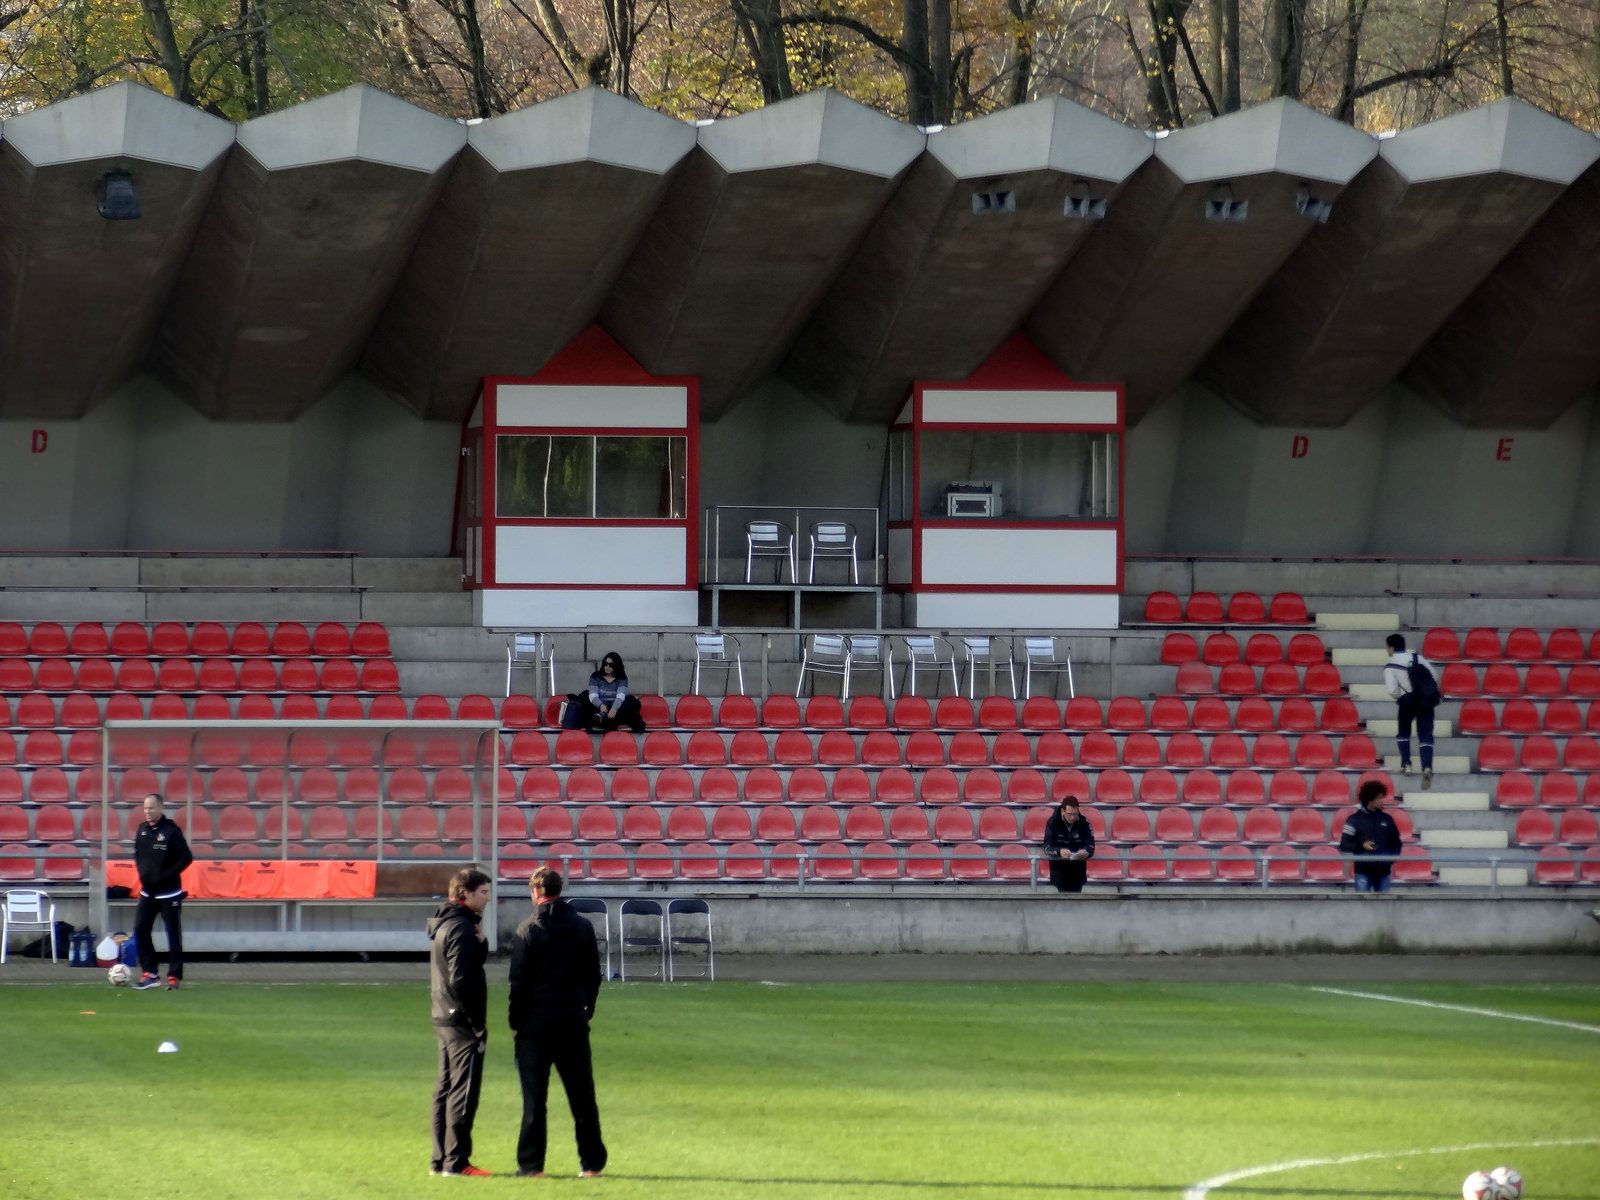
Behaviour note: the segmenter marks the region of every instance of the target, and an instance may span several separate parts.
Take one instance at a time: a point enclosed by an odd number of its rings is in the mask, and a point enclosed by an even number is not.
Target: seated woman
[[[584,729],[598,725],[601,730],[610,731],[625,726],[638,734],[646,731],[638,698],[629,695],[627,674],[620,656],[613,652],[607,652],[601,661],[599,668],[589,679],[586,692],[570,694],[562,716],[562,726],[572,729]]]

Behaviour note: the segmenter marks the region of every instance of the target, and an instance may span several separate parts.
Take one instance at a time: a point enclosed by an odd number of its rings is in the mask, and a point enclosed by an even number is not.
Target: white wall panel
[[[1043,530],[976,527],[972,529],[928,529],[923,532],[922,585],[949,584],[1101,585],[1115,586],[1117,579],[1117,540],[1115,530]]]
[[[930,389],[923,392],[923,418],[925,422],[1020,424],[1115,424],[1117,417],[1117,400],[1115,391],[1061,391]]]
[[[614,527],[598,526],[501,526],[496,533],[495,582],[500,583],[615,584],[681,584],[689,581],[686,575],[686,532],[680,527]]]
[[[919,593],[907,598],[908,624],[914,627],[932,629],[986,628],[1055,629],[1108,629],[1118,627],[1119,596],[1115,594],[1072,593],[1068,594],[1017,593]]]
[[[516,385],[500,385],[497,390],[499,426],[564,426],[616,428],[643,427],[682,427],[687,424],[688,400],[686,388],[671,386]]]
[[[581,628],[593,625],[697,626],[700,602],[695,591],[531,590],[489,589],[473,593],[476,623],[488,628]]]

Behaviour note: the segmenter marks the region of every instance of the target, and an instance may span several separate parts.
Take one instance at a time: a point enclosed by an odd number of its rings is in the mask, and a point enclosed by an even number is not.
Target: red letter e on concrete
[[[1515,440],[1514,436],[1503,436],[1498,441],[1495,457],[1496,461],[1512,461],[1512,450]]]

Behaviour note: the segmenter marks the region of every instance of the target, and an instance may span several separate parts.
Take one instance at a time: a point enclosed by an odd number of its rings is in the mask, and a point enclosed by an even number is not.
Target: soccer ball
[[[126,987],[133,981],[133,970],[127,964],[117,963],[110,967],[107,973],[109,982],[115,987]]]
[[[1462,1200],[1499,1200],[1500,1195],[1499,1185],[1484,1171],[1474,1171],[1464,1181],[1462,1187]]]
[[[1516,1169],[1501,1165],[1490,1172],[1490,1178],[1499,1189],[1498,1196],[1499,1200],[1518,1200],[1523,1194],[1523,1178]]]

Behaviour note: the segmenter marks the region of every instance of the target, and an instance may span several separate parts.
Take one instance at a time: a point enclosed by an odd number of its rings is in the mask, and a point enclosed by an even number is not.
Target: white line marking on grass
[[[1215,1176],[1190,1186],[1184,1193],[1184,1200],[1206,1200],[1212,1191],[1243,1180],[1300,1169],[1414,1156],[1447,1154],[1490,1149],[1517,1149],[1593,1145],[1600,1144],[1600,1138],[1579,1138],[1516,1142],[1484,1142],[1451,1146],[1410,1149],[1293,1160],[1245,1168]]]
[[[1600,1025],[1590,1024],[1479,1007],[1431,1001],[1406,997],[1329,987],[1314,986],[1307,989],[1328,994],[1388,1002],[1497,1018],[1562,1028],[1594,1034],[1600,1034]]]

